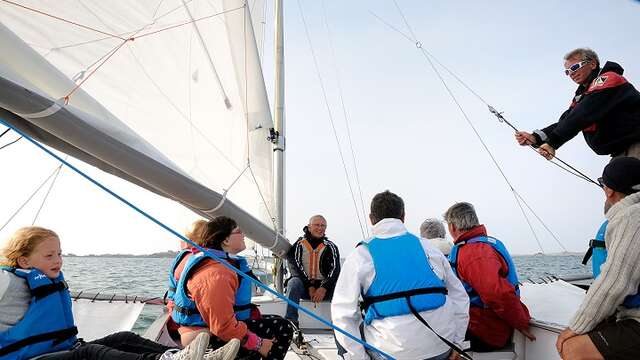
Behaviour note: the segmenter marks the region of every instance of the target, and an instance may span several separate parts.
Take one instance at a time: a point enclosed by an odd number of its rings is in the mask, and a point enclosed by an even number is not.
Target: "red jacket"
[[[504,347],[510,339],[514,329],[527,329],[530,318],[529,311],[516,294],[514,288],[506,278],[508,267],[502,256],[489,245],[482,243],[473,243],[461,246],[458,253],[457,268],[458,276],[472,287],[479,295],[486,308],[482,308],[475,306],[470,306],[470,318],[468,331],[487,344],[497,347]],[[480,225],[456,237],[454,243],[458,243],[475,237],[487,235],[484,225]]]

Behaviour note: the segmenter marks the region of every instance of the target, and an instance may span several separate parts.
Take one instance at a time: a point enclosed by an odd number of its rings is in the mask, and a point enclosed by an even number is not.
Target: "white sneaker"
[[[171,360],[203,360],[206,348],[209,344],[209,340],[210,336],[208,332],[201,332],[196,336],[190,344],[180,351],[176,353],[172,354]]]
[[[215,350],[208,349],[204,356],[204,360],[231,360],[235,359],[240,347],[240,343],[241,343],[239,339],[233,338],[222,347]]]

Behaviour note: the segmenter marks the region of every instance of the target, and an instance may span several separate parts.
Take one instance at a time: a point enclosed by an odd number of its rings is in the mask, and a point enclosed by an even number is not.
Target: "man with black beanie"
[[[637,359],[640,352],[640,160],[632,157],[620,157],[614,159],[606,166],[600,179],[605,195],[605,215],[609,222],[606,230],[605,239],[607,253],[605,261],[568,328],[559,335],[556,346],[563,359]]]

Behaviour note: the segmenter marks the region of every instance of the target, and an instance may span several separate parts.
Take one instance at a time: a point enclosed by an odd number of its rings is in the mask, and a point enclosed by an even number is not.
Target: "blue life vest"
[[[371,255],[375,270],[375,278],[364,296],[361,308],[365,313],[364,323],[368,325],[374,320],[394,316],[413,314],[409,304],[418,312],[435,309],[443,306],[446,301],[447,290],[444,282],[436,275],[429,262],[419,238],[409,233],[386,239],[374,238],[367,242],[363,242],[358,245],[364,245]]]
[[[217,260],[205,253],[200,252],[189,257],[179,279],[173,299],[175,305],[172,312],[172,318],[178,325],[207,327],[208,326],[198,311],[194,300],[187,295],[187,282],[193,274],[196,269],[207,259]],[[251,307],[252,283],[238,275],[239,286],[236,292],[236,296],[234,306],[235,315],[237,320],[241,321],[249,319],[251,312]],[[250,276],[254,277],[245,258],[240,256],[229,257],[224,251],[207,249],[217,256]]]
[[[453,246],[449,256],[449,260],[453,271],[460,279],[470,299],[470,303],[472,306],[485,307],[479,295],[470,285],[460,278],[457,269],[458,253],[460,248],[467,244],[480,243],[489,244],[504,260],[507,263],[508,271],[506,278],[508,282],[512,285],[517,296],[520,296],[519,287],[519,283],[515,265],[509,253],[503,243],[498,239],[488,236],[481,236],[457,243]]]
[[[594,239],[591,239],[589,243],[589,248],[583,259],[582,263],[584,266],[588,262],[589,258],[592,258],[592,272],[594,279],[600,274],[600,269],[602,265],[606,261],[607,253],[605,242],[605,235],[608,223],[608,219],[602,223]]]
[[[71,349],[76,340],[77,329],[74,325],[70,294],[62,273],[54,280],[50,279],[43,273],[36,269],[28,271],[9,267],[0,267],[0,269],[8,271],[21,278],[25,279],[32,295],[27,311],[22,319],[8,330],[0,333],[0,358],[5,359],[18,360],[27,359],[44,354]]]
[[[605,239],[606,230],[608,225],[608,220],[606,220],[600,227],[596,235],[595,239],[590,240],[589,249],[585,255],[583,262],[585,265],[590,257],[592,257],[592,272],[594,280],[600,275],[602,265],[606,262],[607,254]],[[622,305],[627,308],[640,308],[640,287],[636,293],[637,294],[626,296]]]
[[[169,271],[168,288],[165,298],[172,301],[175,294],[176,289],[177,285],[177,281],[175,278],[175,272],[177,268],[182,261],[187,255],[192,254],[192,250],[184,249],[178,253],[178,254],[174,259],[172,263]]]

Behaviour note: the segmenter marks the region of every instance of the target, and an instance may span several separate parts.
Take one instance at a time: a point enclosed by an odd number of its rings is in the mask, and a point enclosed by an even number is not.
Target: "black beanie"
[[[620,157],[612,160],[603,170],[602,181],[604,185],[613,190],[628,195],[640,191],[640,159],[629,157]]]

